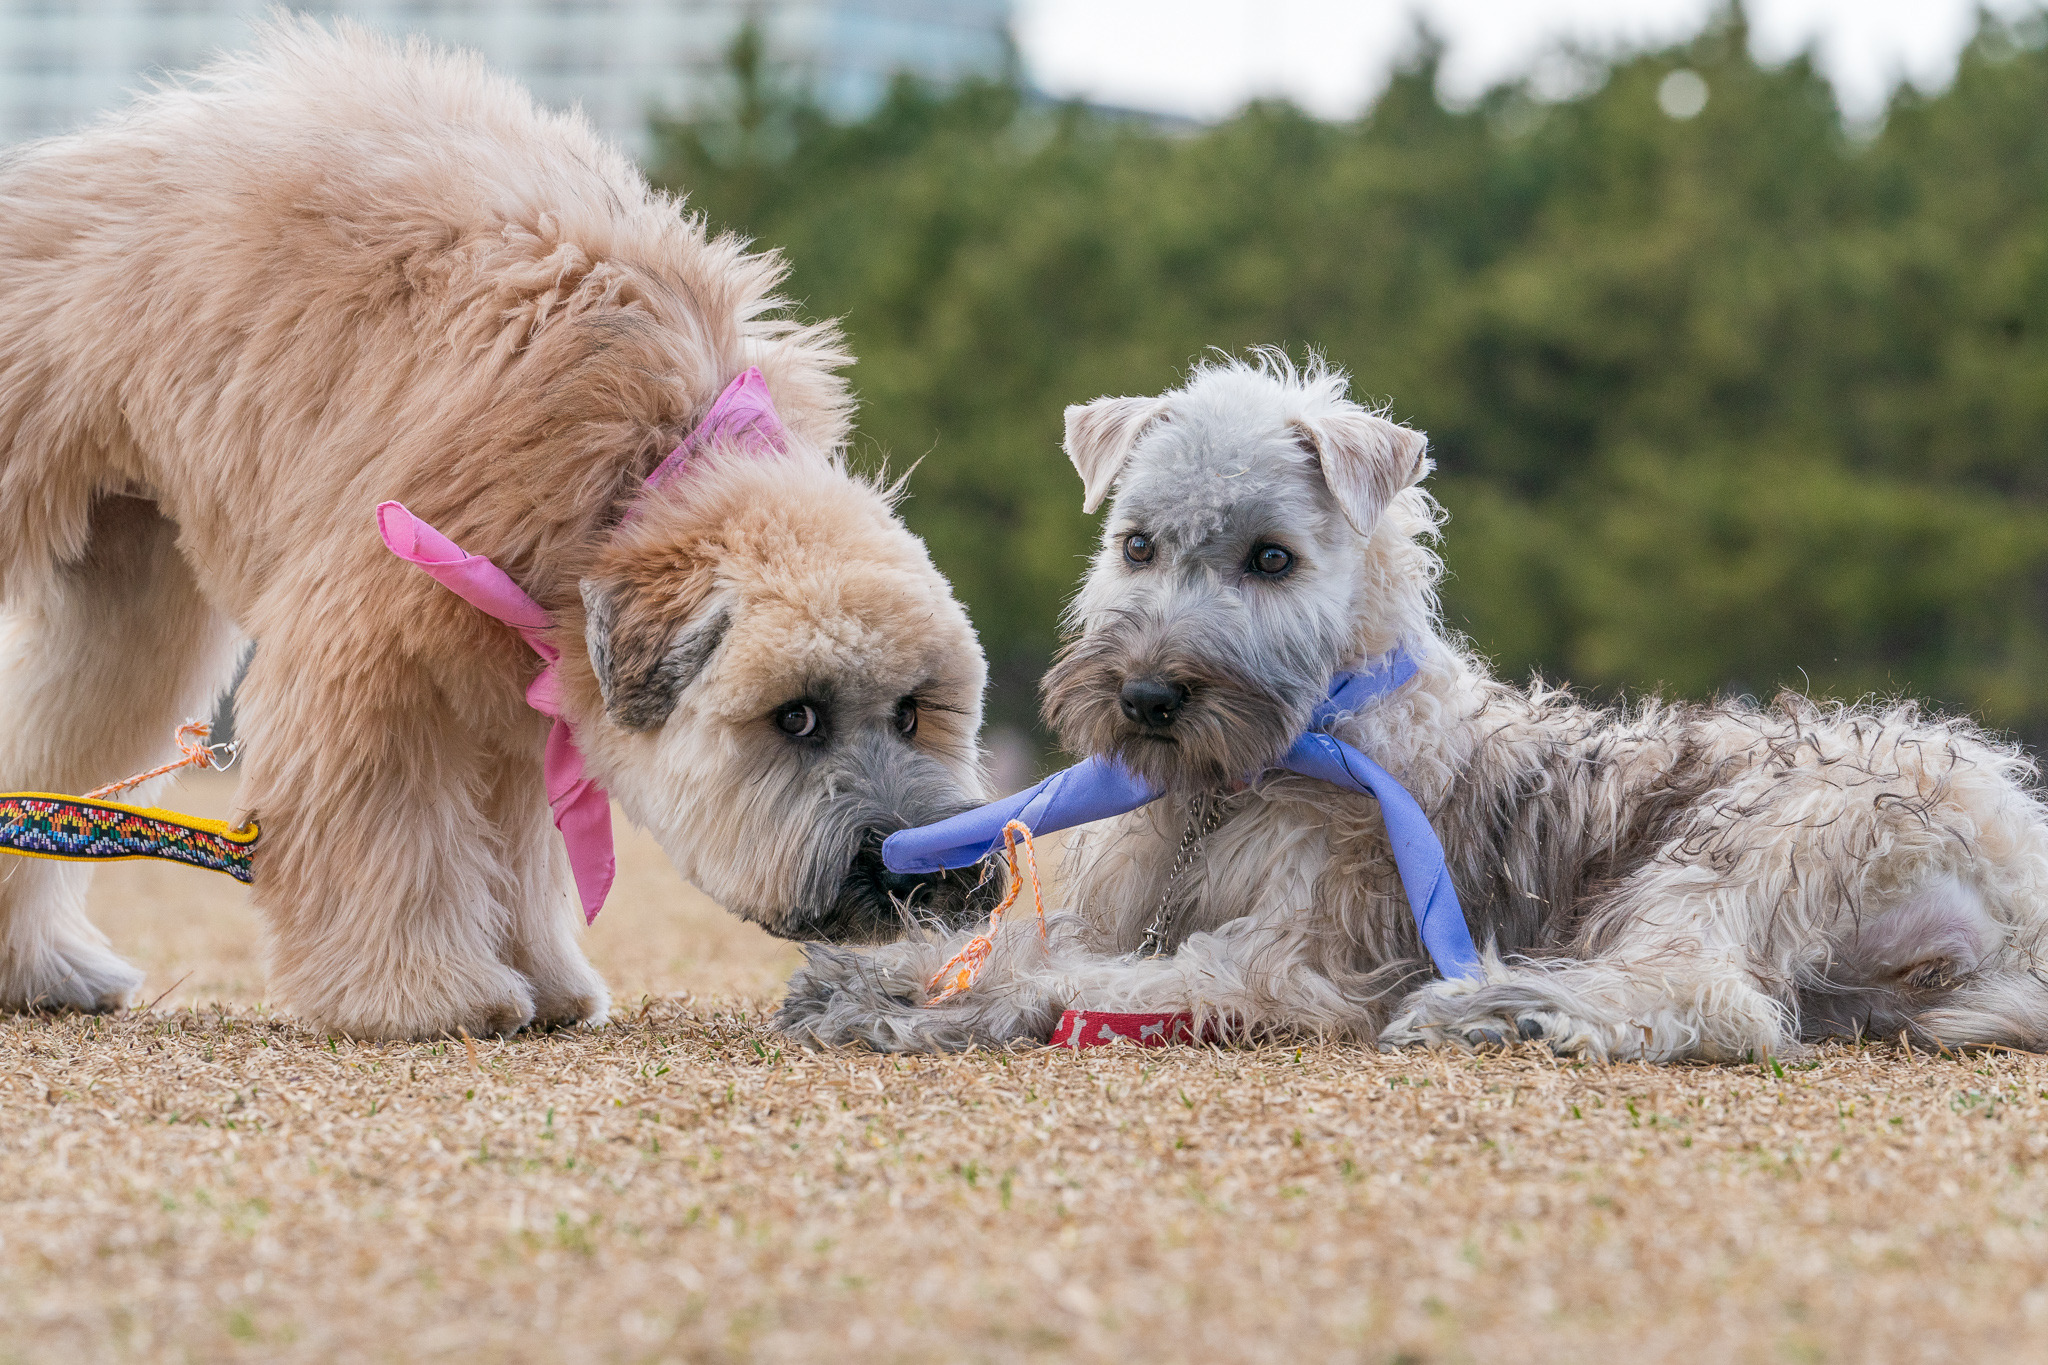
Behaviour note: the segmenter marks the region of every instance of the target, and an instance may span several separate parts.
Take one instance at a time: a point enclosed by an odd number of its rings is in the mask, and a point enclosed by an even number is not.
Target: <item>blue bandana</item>
[[[1442,847],[1419,803],[1391,775],[1358,750],[1323,731],[1334,718],[1357,710],[1408,682],[1418,669],[1405,650],[1397,650],[1367,672],[1337,674],[1324,701],[1314,710],[1310,725],[1275,766],[1377,798],[1400,877],[1425,947],[1440,974],[1447,978],[1479,976],[1480,962],[1454,890]],[[1092,757],[1007,798],[930,825],[896,832],[884,842],[883,860],[891,872],[917,874],[970,866],[996,851],[1007,823],[1018,819],[1038,835],[1110,818],[1150,803],[1165,794],[1112,759]]]

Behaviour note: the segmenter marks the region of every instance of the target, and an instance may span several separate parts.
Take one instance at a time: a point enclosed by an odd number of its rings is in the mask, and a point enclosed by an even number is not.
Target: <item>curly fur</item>
[[[931,1049],[1043,1037],[1060,1008],[1192,1010],[1241,1035],[1292,1033],[1468,1047],[1536,1037],[1561,1051],[1614,1059],[1730,1058],[1796,1050],[1804,1039],[1873,1033],[1950,1044],[2048,1045],[2048,986],[2035,967],[2048,923],[2048,826],[2030,759],[1962,718],[1924,715],[1913,703],[1822,704],[1789,694],[1756,703],[1589,705],[1563,688],[1504,685],[1437,618],[1436,507],[1419,487],[1401,487],[1366,531],[1348,523],[1315,459],[1289,433],[1303,411],[1344,404],[1342,375],[1264,360],[1201,367],[1131,437],[1101,549],[1069,617],[1076,638],[1046,684],[1048,714],[1077,748],[1117,754],[1139,741],[1114,706],[1121,672],[1197,646],[1205,669],[1188,705],[1221,688],[1226,711],[1280,686],[1282,714],[1305,715],[1332,672],[1406,643],[1421,669],[1407,686],[1331,728],[1395,773],[1432,814],[1487,970],[1479,981],[1438,981],[1422,952],[1373,801],[1281,772],[1224,795],[1227,817],[1172,893],[1181,939],[1170,956],[1132,956],[1163,897],[1192,799],[1222,771],[1254,772],[1284,741],[1267,725],[1221,737],[1198,723],[1190,753],[1172,732],[1151,747],[1149,773],[1172,787],[1166,800],[1076,833],[1067,850],[1068,904],[1045,948],[1022,926],[1008,931],[976,991],[925,1009],[920,980],[959,940],[904,943],[873,954],[817,953],[793,983],[781,1025],[810,1041]],[[1286,541],[1298,558],[1288,581],[1259,583],[1232,569],[1257,537]],[[1134,529],[1154,537],[1160,557],[1133,567],[1119,549]]]

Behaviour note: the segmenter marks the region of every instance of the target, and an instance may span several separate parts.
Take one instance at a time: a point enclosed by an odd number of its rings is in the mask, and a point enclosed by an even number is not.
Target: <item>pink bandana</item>
[[[378,529],[391,553],[418,567],[469,604],[511,626],[545,663],[526,693],[527,704],[554,720],[544,750],[544,782],[554,822],[564,838],[576,887],[588,923],[595,920],[613,881],[616,869],[607,793],[586,775],[584,759],[560,706],[559,653],[544,635],[552,621],[546,612],[486,556],[470,555],[396,501],[377,506]],[[752,367],[731,382],[696,429],[650,474],[645,486],[654,488],[683,472],[691,455],[710,442],[720,442],[767,454],[786,450],[786,436],[759,370]]]

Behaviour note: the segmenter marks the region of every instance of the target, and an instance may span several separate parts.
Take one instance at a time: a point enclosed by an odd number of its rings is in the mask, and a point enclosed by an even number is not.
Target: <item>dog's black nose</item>
[[[886,892],[895,897],[908,898],[913,892],[942,878],[929,875],[892,872],[884,867],[877,876],[878,883]]]
[[[1000,866],[984,866],[920,874],[888,871],[881,856],[882,830],[870,831],[848,872],[831,913],[803,926],[804,937],[872,941],[902,932],[907,918],[952,929],[984,920],[1005,892],[1008,880]]]
[[[1133,723],[1156,729],[1168,729],[1189,697],[1189,691],[1185,686],[1153,678],[1134,678],[1125,682],[1119,693],[1120,707],[1124,716]]]
[[[886,894],[901,899],[907,899],[918,889],[947,880],[946,873],[930,874],[900,873],[889,870],[883,861],[878,843],[873,843],[861,850],[856,859],[856,868]]]

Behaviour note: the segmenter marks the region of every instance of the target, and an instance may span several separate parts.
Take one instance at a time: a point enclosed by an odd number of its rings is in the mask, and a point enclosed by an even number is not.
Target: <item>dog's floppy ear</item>
[[[1316,457],[1325,480],[1347,522],[1360,536],[1368,536],[1396,494],[1419,481],[1427,471],[1427,435],[1388,420],[1347,401],[1315,416],[1295,419],[1294,425],[1302,440]]]
[[[1150,424],[1165,413],[1169,403],[1163,398],[1104,397],[1084,405],[1075,405],[1065,408],[1065,450],[1084,483],[1084,512],[1093,512],[1101,503],[1121,471],[1139,437]]]
[[[586,611],[585,643],[609,716],[623,728],[641,731],[659,728],[671,715],[682,692],[698,678],[720,645],[732,620],[729,605],[707,590],[678,627],[675,623],[674,601],[661,605],[649,600],[651,594],[586,578],[579,585]]]

